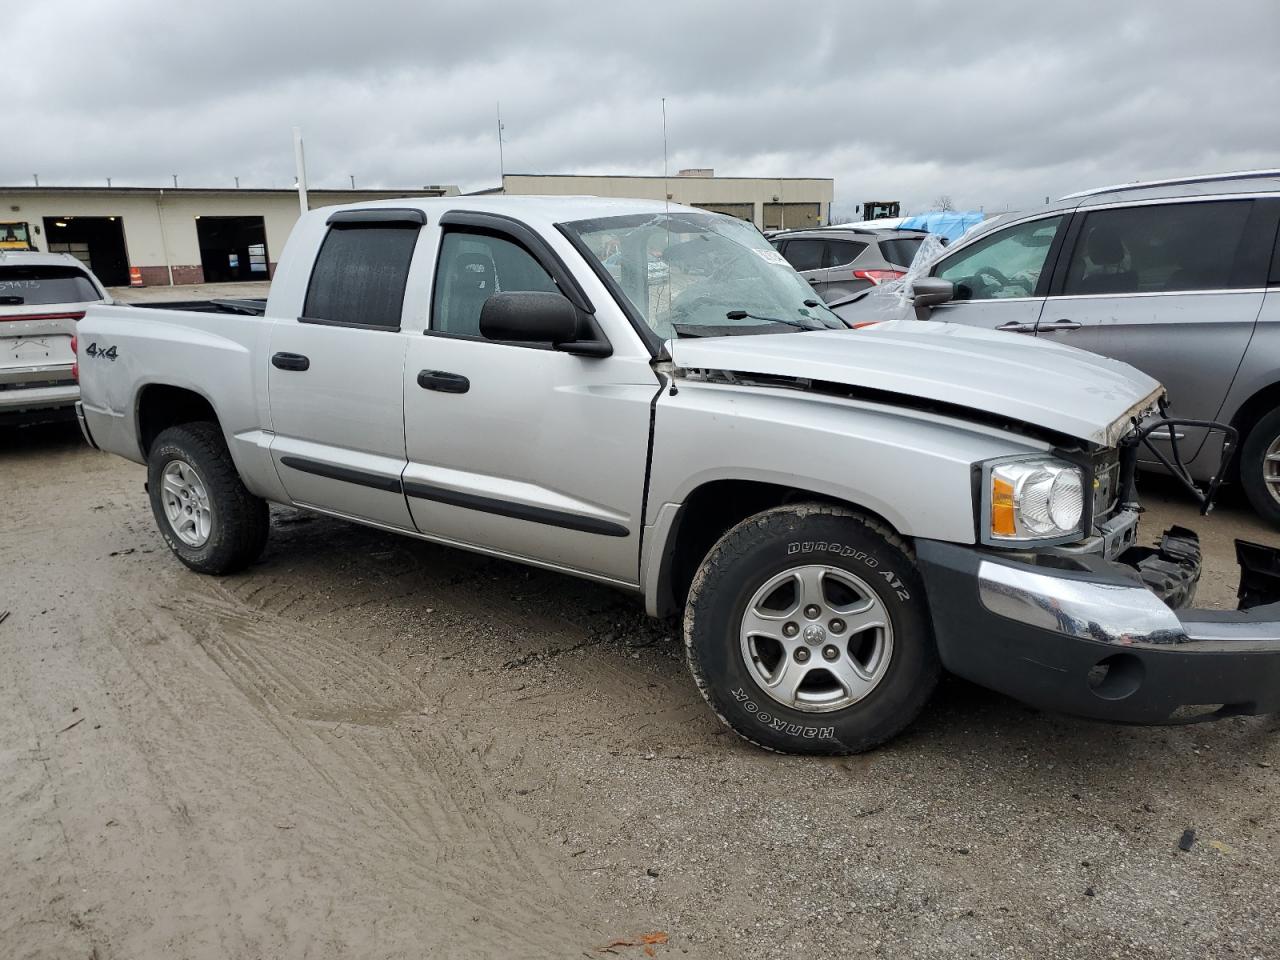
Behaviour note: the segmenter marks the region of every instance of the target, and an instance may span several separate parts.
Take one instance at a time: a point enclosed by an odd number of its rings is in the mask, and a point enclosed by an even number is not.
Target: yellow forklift
[[[28,222],[18,221],[0,221],[0,250],[33,250],[37,249],[32,241]]]

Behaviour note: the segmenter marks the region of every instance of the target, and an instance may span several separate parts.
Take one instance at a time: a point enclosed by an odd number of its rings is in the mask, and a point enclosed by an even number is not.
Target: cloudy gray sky
[[[0,36],[7,38],[0,184],[82,184],[163,185],[175,171],[185,186],[291,186],[291,125],[304,128],[312,185],[398,187],[457,182],[465,191],[495,185],[499,176],[494,103],[502,101],[507,172],[662,173],[661,97],[667,97],[670,167],[709,166],[726,175],[834,177],[837,209],[868,199],[900,199],[915,209],[946,193],[959,207],[1017,208],[1074,190],[1117,181],[1237,168],[1280,167],[1280,3],[1270,0],[1129,3],[939,2],[747,2],[743,0],[623,3],[515,2],[217,2],[42,0],[0,5]]]

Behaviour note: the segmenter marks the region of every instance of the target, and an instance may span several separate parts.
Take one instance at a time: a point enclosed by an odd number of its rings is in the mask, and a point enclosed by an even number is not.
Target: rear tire
[[[158,435],[148,455],[148,489],[153,511],[160,533],[178,558],[191,569],[201,573],[219,575],[240,571],[258,558],[266,543],[269,531],[268,504],[248,491],[239,477],[220,428],[215,423],[197,422],[168,428]]]
[[[1242,444],[1239,468],[1242,486],[1251,504],[1259,515],[1274,526],[1280,527],[1280,460],[1267,461],[1268,456],[1280,456],[1280,409],[1276,409],[1261,418],[1252,428]]]
[[[688,662],[701,693],[720,719],[744,738],[767,749],[796,754],[845,754],[866,751],[894,737],[915,719],[931,695],[941,674],[924,590],[909,546],[884,524],[842,507],[815,503],[778,507],[750,517],[729,531],[710,551],[694,578],[686,610],[684,629]]]

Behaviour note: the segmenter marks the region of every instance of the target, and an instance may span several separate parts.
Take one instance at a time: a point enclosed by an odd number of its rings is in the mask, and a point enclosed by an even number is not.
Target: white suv
[[[31,422],[72,415],[79,392],[74,370],[75,354],[71,345],[77,323],[90,303],[111,302],[103,286],[82,263],[71,255],[21,251],[0,251],[0,423]]]

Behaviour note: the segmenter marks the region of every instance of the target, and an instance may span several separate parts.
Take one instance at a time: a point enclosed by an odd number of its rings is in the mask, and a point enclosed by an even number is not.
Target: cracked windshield
[[[565,227],[578,237],[609,274],[648,325],[661,339],[842,328],[848,326],[831,312],[753,226],[725,215],[677,213],[609,217],[565,223]]]

